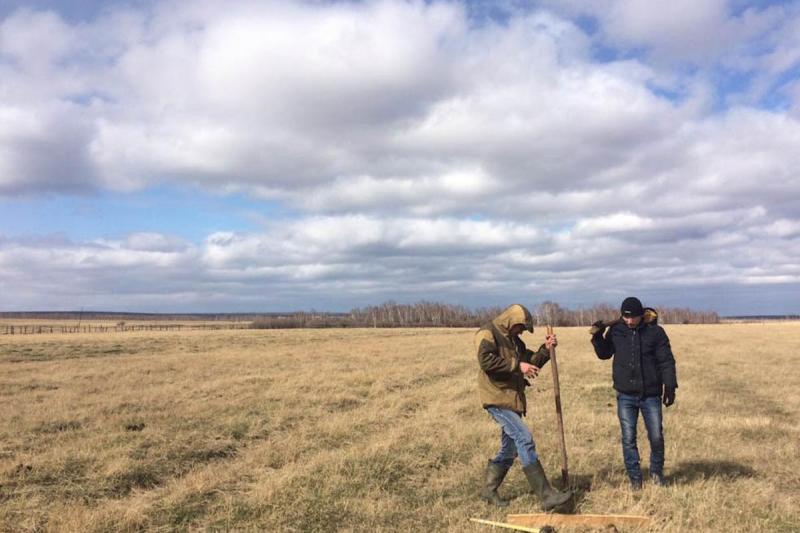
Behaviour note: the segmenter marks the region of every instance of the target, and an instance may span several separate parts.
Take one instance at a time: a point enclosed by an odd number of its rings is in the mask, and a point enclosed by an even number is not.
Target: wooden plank
[[[582,526],[599,528],[611,526],[648,527],[652,521],[648,516],[628,515],[608,515],[592,514],[574,515],[537,513],[535,514],[511,514],[507,516],[508,523],[526,527],[561,526]]]
[[[507,529],[511,529],[517,531],[521,531],[531,533],[540,533],[541,529],[537,527],[529,527],[522,525],[518,525],[492,521],[481,519],[473,518],[469,518],[470,521],[483,524]]]

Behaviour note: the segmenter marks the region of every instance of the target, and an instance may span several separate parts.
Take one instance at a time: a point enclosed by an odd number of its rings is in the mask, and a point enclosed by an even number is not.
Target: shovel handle
[[[562,460],[562,480],[565,488],[568,486],[568,464],[565,440],[565,435],[563,421],[563,417],[560,392],[560,387],[558,369],[555,346],[550,346],[549,350],[554,386],[554,392],[557,420],[560,437],[560,448]],[[547,335],[554,335],[553,326],[547,325]]]

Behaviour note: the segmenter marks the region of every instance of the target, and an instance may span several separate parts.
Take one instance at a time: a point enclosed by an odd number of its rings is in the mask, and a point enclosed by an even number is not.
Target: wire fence
[[[150,324],[118,325],[83,325],[79,326],[61,325],[0,325],[0,335],[20,335],[53,334],[100,333],[144,331],[178,331],[201,330],[224,330],[247,329],[251,327],[250,322],[242,323],[214,324]]]

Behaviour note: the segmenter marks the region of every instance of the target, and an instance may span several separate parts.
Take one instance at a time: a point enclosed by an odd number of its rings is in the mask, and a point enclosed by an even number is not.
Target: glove
[[[663,393],[663,404],[668,407],[674,403],[676,394],[676,390],[673,388],[669,388],[665,386]]]
[[[594,335],[601,334],[605,331],[606,326],[604,322],[601,320],[597,320],[599,321],[594,322],[591,327],[590,330],[590,334],[594,336]]]

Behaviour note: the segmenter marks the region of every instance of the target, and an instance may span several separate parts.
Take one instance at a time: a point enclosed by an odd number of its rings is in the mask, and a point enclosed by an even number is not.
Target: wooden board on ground
[[[511,514],[507,516],[507,523],[528,527],[542,527],[546,525],[555,526],[575,526],[598,527],[607,527],[611,525],[617,526],[646,527],[650,525],[651,519],[645,516],[629,515],[603,515],[595,514],[573,515],[538,513],[536,514]]]
[[[508,529],[530,533],[540,533],[541,529],[537,528],[505,523],[474,518],[470,518],[470,521],[494,527],[498,527]]]

